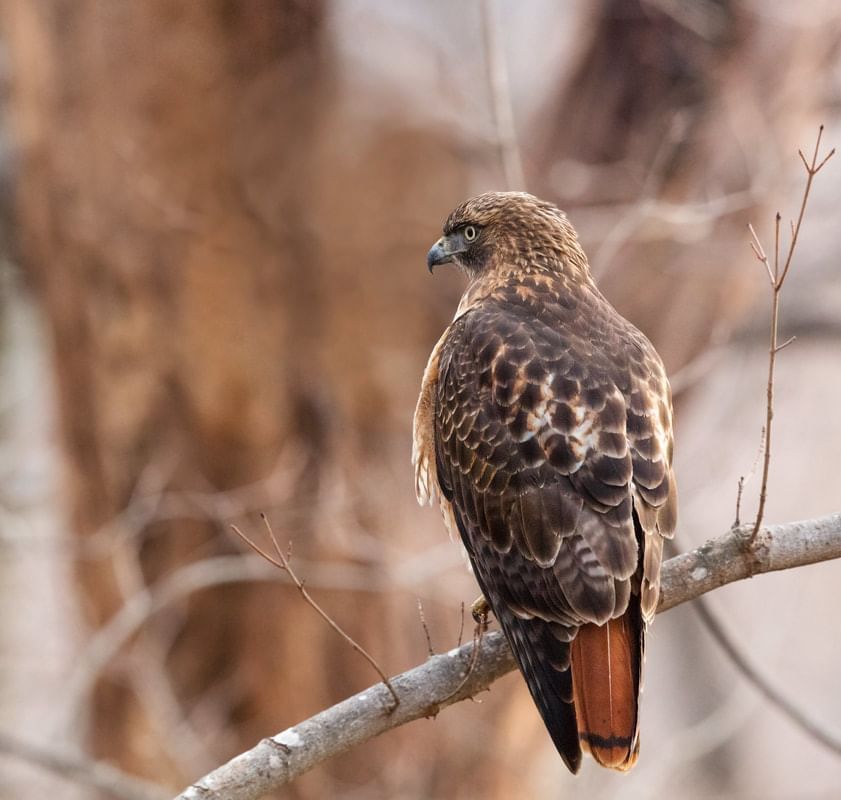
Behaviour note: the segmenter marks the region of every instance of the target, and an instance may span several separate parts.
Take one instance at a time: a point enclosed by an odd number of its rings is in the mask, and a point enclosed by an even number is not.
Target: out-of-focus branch
[[[522,191],[526,189],[524,173],[517,139],[508,80],[508,73],[495,0],[480,0],[484,52],[498,148],[506,185],[508,189]]]
[[[697,598],[694,607],[705,627],[736,668],[758,691],[793,723],[808,735],[836,754],[841,755],[841,735],[826,729],[795,703],[793,699],[773,685],[768,680],[752,663],[703,598]]]
[[[106,763],[88,758],[53,744],[48,745],[25,742],[0,731],[0,758],[7,756],[27,763],[78,784],[94,788],[120,800],[161,800],[167,796],[164,788],[127,774]]]
[[[129,598],[114,617],[93,636],[83,656],[78,661],[65,687],[65,701],[54,724],[53,735],[66,735],[68,730],[76,725],[80,714],[104,668],[117,653],[152,615],[196,592],[222,585],[260,579],[265,580],[276,580],[276,573],[261,558],[238,556],[214,557],[190,564],[177,570],[152,587],[148,587]]]
[[[494,631],[483,638],[480,652],[474,661],[472,643],[431,659],[391,680],[401,702],[391,714],[392,699],[385,685],[378,684],[257,745],[211,773],[182,792],[176,800],[253,800],[306,772],[319,763],[388,730],[423,717],[433,717],[445,707],[483,691],[515,666],[502,634]],[[664,611],[724,585],[760,573],[787,569],[841,557],[841,512],[821,518],[761,528],[756,537],[752,536],[752,525],[736,528],[692,551],[671,559],[663,565],[659,611]],[[464,680],[472,660],[472,672]]]

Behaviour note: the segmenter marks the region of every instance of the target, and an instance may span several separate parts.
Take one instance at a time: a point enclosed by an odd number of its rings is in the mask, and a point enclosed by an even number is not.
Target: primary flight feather
[[[525,193],[486,193],[461,204],[450,215],[427,260],[429,268],[454,262],[470,279],[454,319],[435,346],[425,371],[414,421],[413,461],[419,502],[430,502],[437,493],[447,526],[462,539],[485,598],[503,630],[552,739],[568,767],[577,773],[584,748],[602,765],[626,771],[635,763],[639,749],[639,712],[645,631],[657,607],[663,539],[673,536],[678,501],[672,467],[672,414],[670,389],[661,360],[647,338],[616,311],[596,288],[572,225],[558,208]]]

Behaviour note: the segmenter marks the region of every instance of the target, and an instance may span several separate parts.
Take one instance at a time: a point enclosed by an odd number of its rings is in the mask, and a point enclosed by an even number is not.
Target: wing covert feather
[[[482,540],[487,581],[491,592],[517,562],[526,578],[515,602],[519,610],[552,621],[602,622],[624,612],[638,566],[649,606],[661,558],[656,539],[671,533],[669,501],[674,485],[671,475],[671,411],[667,384],[659,360],[647,340],[596,296],[585,310],[581,301],[571,308],[555,299],[505,288],[455,321],[442,348],[435,418],[436,457],[442,494],[450,495],[464,522],[464,536]],[[505,562],[504,570],[490,567],[493,557]],[[634,529],[635,508],[641,529]]]

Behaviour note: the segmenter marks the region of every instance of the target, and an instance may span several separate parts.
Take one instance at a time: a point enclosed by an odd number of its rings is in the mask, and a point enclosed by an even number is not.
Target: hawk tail
[[[588,624],[581,627],[571,645],[571,666],[573,690],[579,740],[583,749],[588,750],[596,761],[603,766],[623,771],[631,769],[638,759],[639,745],[638,707],[642,656],[642,625],[632,600],[631,606],[623,615],[602,625]]]
[[[502,610],[496,615],[507,637],[533,699],[557,750],[571,772],[577,773],[581,763],[581,748],[577,731],[575,711],[573,704],[573,690],[569,667],[569,644],[560,641],[552,634],[549,624],[539,620],[524,620]]]

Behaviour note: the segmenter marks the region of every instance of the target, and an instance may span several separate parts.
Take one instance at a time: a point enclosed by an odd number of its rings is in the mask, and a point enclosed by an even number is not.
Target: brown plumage
[[[426,369],[415,417],[413,458],[419,502],[430,502],[437,492],[447,526],[461,537],[482,590],[502,628],[558,751],[572,772],[579,770],[582,746],[602,765],[628,770],[636,760],[639,744],[639,700],[645,631],[656,610],[663,539],[672,535],[676,520],[676,492],[672,468],[672,416],[670,391],[661,361],[645,336],[619,315],[596,288],[572,226],[555,206],[523,193],[487,193],[460,205],[445,222],[444,235],[428,253],[428,268],[453,261],[470,279],[453,321],[434,348]]]

